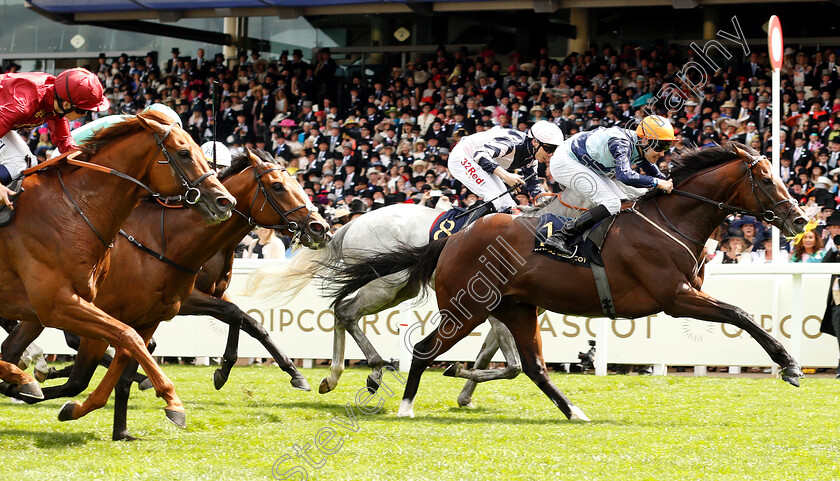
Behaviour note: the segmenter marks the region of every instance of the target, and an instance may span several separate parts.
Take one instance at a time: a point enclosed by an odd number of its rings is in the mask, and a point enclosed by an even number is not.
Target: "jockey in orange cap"
[[[79,148],[70,135],[69,121],[78,119],[91,111],[106,111],[110,105],[103,93],[103,87],[96,74],[81,68],[74,68],[63,72],[56,76],[41,72],[0,74],[0,184],[0,203],[12,206],[9,197],[12,193],[6,186],[32,163],[33,156],[25,142],[14,130],[23,128],[31,128],[47,123],[52,141],[62,153]]]
[[[551,158],[549,168],[555,181],[597,205],[593,208],[570,220],[560,229],[554,232],[545,243],[567,256],[572,254],[569,244],[574,235],[619,211],[623,194],[611,177],[631,187],[644,188],[657,188],[670,193],[674,185],[659,170],[656,164],[670,147],[675,139],[675,133],[668,119],[657,115],[650,115],[642,119],[635,130],[618,127],[600,128],[575,134]],[[631,165],[638,165],[644,173],[639,173],[631,169]]]

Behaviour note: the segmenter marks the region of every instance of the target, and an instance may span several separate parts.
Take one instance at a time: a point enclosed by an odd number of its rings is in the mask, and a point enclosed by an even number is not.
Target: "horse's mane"
[[[757,151],[738,142],[730,141],[727,146],[717,146],[705,148],[688,148],[673,159],[670,173],[670,177],[675,187],[700,172],[713,167],[721,165],[739,158],[736,147],[752,155],[758,155]],[[645,200],[661,193],[658,189],[653,189],[639,199]]]
[[[93,137],[80,146],[84,152],[90,155],[94,154],[100,149],[114,140],[123,136],[137,132],[144,129],[138,118],[142,117],[147,119],[154,120],[162,124],[167,125],[172,124],[172,119],[162,113],[155,111],[146,111],[135,116],[129,117],[108,127],[102,129],[95,132]]]
[[[231,165],[223,170],[218,174],[218,178],[222,180],[228,177],[241,172],[250,166],[250,163],[248,151],[243,153],[239,152],[234,153],[231,160]],[[253,148],[249,150],[254,153],[259,159],[266,163],[273,164],[278,164],[270,153],[260,149]]]

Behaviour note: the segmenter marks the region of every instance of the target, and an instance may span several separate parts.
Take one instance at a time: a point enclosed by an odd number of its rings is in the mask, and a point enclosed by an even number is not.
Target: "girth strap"
[[[616,319],[617,315],[615,309],[610,287],[605,269],[604,267],[592,261],[590,264],[594,278],[602,309],[605,315],[611,319]]]

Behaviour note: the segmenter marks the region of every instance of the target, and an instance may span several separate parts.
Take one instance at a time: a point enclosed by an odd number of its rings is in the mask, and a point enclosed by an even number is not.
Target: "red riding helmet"
[[[73,68],[60,73],[56,78],[55,83],[55,88],[56,92],[61,99],[69,102],[76,107],[84,110],[95,111],[102,111],[106,110],[110,107],[110,103],[108,99],[104,97],[102,84],[94,73],[82,68]]]

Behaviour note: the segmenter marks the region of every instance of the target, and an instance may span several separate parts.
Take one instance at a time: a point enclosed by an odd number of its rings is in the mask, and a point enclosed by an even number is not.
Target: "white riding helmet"
[[[219,167],[228,167],[231,165],[232,157],[229,148],[220,142],[207,141],[201,147],[201,148],[208,162],[212,162],[213,158],[213,146],[215,143],[216,149],[216,162]]]
[[[182,120],[178,114],[172,109],[166,105],[162,103],[157,103],[151,105],[144,110],[149,111],[156,111],[164,114],[173,120],[174,123],[183,128]]]
[[[562,145],[564,141],[564,135],[561,129],[557,125],[552,122],[544,120],[540,120],[533,125],[529,130],[527,135],[535,139],[540,143],[558,146]]]

